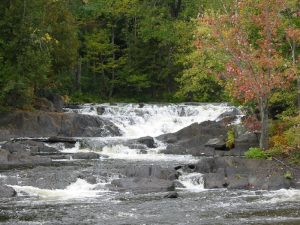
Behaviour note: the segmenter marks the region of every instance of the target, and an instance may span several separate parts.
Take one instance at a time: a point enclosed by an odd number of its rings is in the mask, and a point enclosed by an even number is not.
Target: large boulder
[[[118,191],[127,192],[129,191],[135,193],[141,193],[162,192],[175,191],[175,186],[173,181],[161,179],[153,178],[143,178],[137,177],[135,178],[124,178],[113,180],[110,185],[107,185],[108,188],[113,191]]]
[[[121,134],[119,129],[111,122],[98,117],[87,115],[83,115],[72,113],[53,113],[43,112],[22,112],[4,113],[0,113],[0,134],[3,134],[0,139],[5,140],[16,137],[48,137],[52,136],[81,137],[91,137],[114,136],[120,136]]]
[[[43,103],[42,105],[37,104],[37,109],[48,111],[62,112],[63,110],[64,105],[64,101],[63,97],[59,95],[48,90],[43,90],[38,93],[40,97],[39,100],[43,99],[43,100],[44,105],[46,103],[47,108],[42,108],[44,107]],[[48,103],[45,102],[48,101]]]
[[[282,188],[286,188],[295,187],[295,181],[284,178],[284,174],[288,169],[277,163],[273,161],[267,160],[256,160],[234,157],[219,157],[217,158],[204,158],[199,161],[195,167],[195,171],[199,172],[204,174],[204,187],[209,189],[212,188],[243,189],[256,190],[260,189],[265,190],[277,190]]]
[[[236,117],[225,117],[218,121],[207,121],[200,123],[195,123],[178,131],[174,133],[164,134],[157,137],[158,140],[163,142],[167,144],[166,150],[162,150],[162,153],[169,154],[189,154],[195,156],[241,156],[251,147],[257,147],[259,143],[258,142],[258,134],[249,132],[243,125],[229,125],[228,118],[232,121],[230,118],[236,118]],[[226,147],[226,141],[228,134],[229,129],[232,129],[232,126],[234,126],[234,133],[235,137],[233,150]]]
[[[155,147],[155,142],[153,138],[154,137],[147,136],[146,137],[142,137],[135,140],[136,142],[144,145],[148,147],[149,148],[155,148],[156,146]]]
[[[12,188],[5,185],[3,186],[0,185],[0,198],[8,198],[13,197],[17,195],[16,191]]]
[[[210,140],[218,137],[227,135],[228,127],[221,122],[210,121],[206,121],[201,123],[195,123],[174,133],[169,134],[165,134],[157,137],[157,139],[168,144],[166,150],[163,150],[163,153],[168,154],[190,154],[195,156],[199,156],[206,155],[211,156],[215,154],[214,147],[208,146],[206,145]]]

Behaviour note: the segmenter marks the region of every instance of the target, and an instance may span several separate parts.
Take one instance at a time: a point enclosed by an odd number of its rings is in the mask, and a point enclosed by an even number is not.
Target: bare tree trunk
[[[178,18],[180,11],[182,3],[182,0],[175,0],[171,3],[171,7],[170,12],[171,10],[171,16],[174,18]]]
[[[261,123],[261,132],[259,145],[261,149],[266,150],[268,149],[269,130],[268,127],[268,100],[267,96],[264,96],[260,98],[259,107],[260,107]]]
[[[239,3],[238,5],[239,1],[240,0],[235,0],[235,16],[238,16],[238,7]]]
[[[299,74],[295,74],[297,75],[297,96],[298,108],[299,113],[300,111],[300,76]],[[296,42],[294,39],[291,44],[292,56],[293,65],[296,66]]]
[[[80,56],[78,59],[77,66],[75,74],[75,85],[76,91],[81,92],[81,81],[82,65],[82,61]]]
[[[109,93],[109,98],[110,100],[113,94],[114,88],[115,73],[115,69],[114,67],[112,68],[112,72],[111,83]],[[115,31],[113,27],[112,29],[112,34],[111,43],[114,48],[115,42]],[[115,52],[113,49],[113,60],[115,64],[116,55],[115,57]]]
[[[298,110],[300,113],[300,75],[298,75],[297,78],[297,89],[298,103]]]

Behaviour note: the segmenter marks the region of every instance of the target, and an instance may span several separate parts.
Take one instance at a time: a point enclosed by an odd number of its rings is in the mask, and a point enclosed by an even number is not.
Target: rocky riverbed
[[[6,224],[183,224],[300,224],[300,173],[298,168],[288,166],[281,162],[269,160],[250,160],[243,157],[245,151],[250,147],[258,146],[258,136],[249,132],[239,124],[241,114],[238,109],[224,104],[154,104],[150,105],[142,104],[93,105],[71,106],[63,112],[20,112],[0,114],[0,139],[1,143],[0,156],[0,221]],[[235,129],[235,139],[234,148],[229,149],[225,146],[228,129]],[[283,175],[288,172],[294,175],[288,179]]]

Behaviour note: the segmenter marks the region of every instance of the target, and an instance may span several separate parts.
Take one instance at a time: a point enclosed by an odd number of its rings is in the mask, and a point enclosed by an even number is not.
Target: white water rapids
[[[79,109],[66,109],[66,111],[98,116],[109,120],[122,130],[122,137],[110,137],[92,138],[102,144],[101,152],[97,151],[95,152],[105,155],[114,160],[127,160],[131,162],[142,161],[162,161],[160,162],[169,161],[184,162],[189,163],[197,161],[197,158],[187,155],[170,155],[160,154],[159,151],[167,146],[161,143],[156,140],[157,148],[151,149],[146,149],[147,154],[141,154],[140,149],[132,149],[119,143],[120,140],[125,141],[130,139],[148,136],[155,137],[159,135],[168,133],[175,132],[194,123],[198,123],[209,120],[217,120],[220,115],[224,113],[229,113],[237,109],[226,104],[201,104],[197,105],[185,104],[147,104],[143,105],[133,104],[115,104],[117,105],[101,104],[97,105],[85,104]],[[32,196],[39,196],[43,201],[50,200],[62,200],[75,199],[79,197],[84,198],[92,198],[107,193],[102,182],[94,185],[90,184],[83,180],[79,179],[64,189],[57,189],[53,190],[45,189],[41,189],[29,186],[19,186],[15,185],[12,187],[20,193],[24,192]],[[300,196],[299,191],[293,190],[281,190],[272,192],[264,192],[261,197],[256,203],[264,204],[264,201],[275,201],[279,202],[290,201],[300,201]],[[203,177],[198,173],[182,174],[179,180],[185,187],[183,190],[193,192],[204,192]],[[62,148],[61,151],[73,153],[81,151],[95,151],[88,148],[82,148],[78,142],[75,147],[67,149]],[[102,185],[104,188],[95,190],[93,189]],[[256,194],[248,191],[246,195]]]
[[[237,108],[225,104],[194,104],[196,105],[188,104],[147,104],[143,105],[135,104],[115,104],[117,105],[102,104],[96,105],[84,104],[81,109],[72,110],[71,108],[66,110],[83,114],[99,116],[109,120],[119,127],[123,134],[122,136],[128,138],[134,138],[148,136],[156,137],[162,134],[175,132],[196,122],[198,123],[209,120],[216,120],[222,113],[235,111]]]

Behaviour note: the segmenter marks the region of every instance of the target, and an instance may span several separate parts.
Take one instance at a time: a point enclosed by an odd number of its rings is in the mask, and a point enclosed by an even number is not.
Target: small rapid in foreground
[[[121,130],[122,136],[114,137],[78,138],[76,144],[70,147],[60,144],[50,144],[46,146],[58,149],[60,154],[87,153],[95,153],[101,155],[100,159],[83,160],[70,157],[66,159],[56,159],[54,166],[43,166],[25,169],[20,168],[13,171],[0,171],[0,184],[10,184],[18,193],[17,197],[9,199],[0,199],[0,223],[9,225],[40,224],[47,225],[68,224],[169,224],[238,225],[242,224],[269,225],[300,225],[300,191],[296,190],[261,191],[249,191],[218,189],[208,190],[204,188],[204,178],[201,174],[194,171],[190,165],[199,162],[200,156],[164,154],[160,152],[168,146],[154,137],[165,134],[175,132],[192,124],[210,120],[218,120],[222,114],[238,113],[237,109],[226,104],[98,104],[84,104],[75,109],[65,108],[69,112],[98,116],[110,121]],[[116,191],[109,189],[112,180],[125,178],[124,170],[128,176],[132,173],[132,168],[139,168],[133,173],[143,173],[143,167],[152,168],[147,172],[164,176],[164,172],[160,172],[154,168],[171,168],[178,167],[178,176],[176,190],[179,194],[179,198],[173,199],[164,198],[167,192],[149,193],[135,193],[131,191]],[[131,141],[146,136],[153,137],[154,142],[147,145]],[[185,164],[190,169],[184,170]]]

